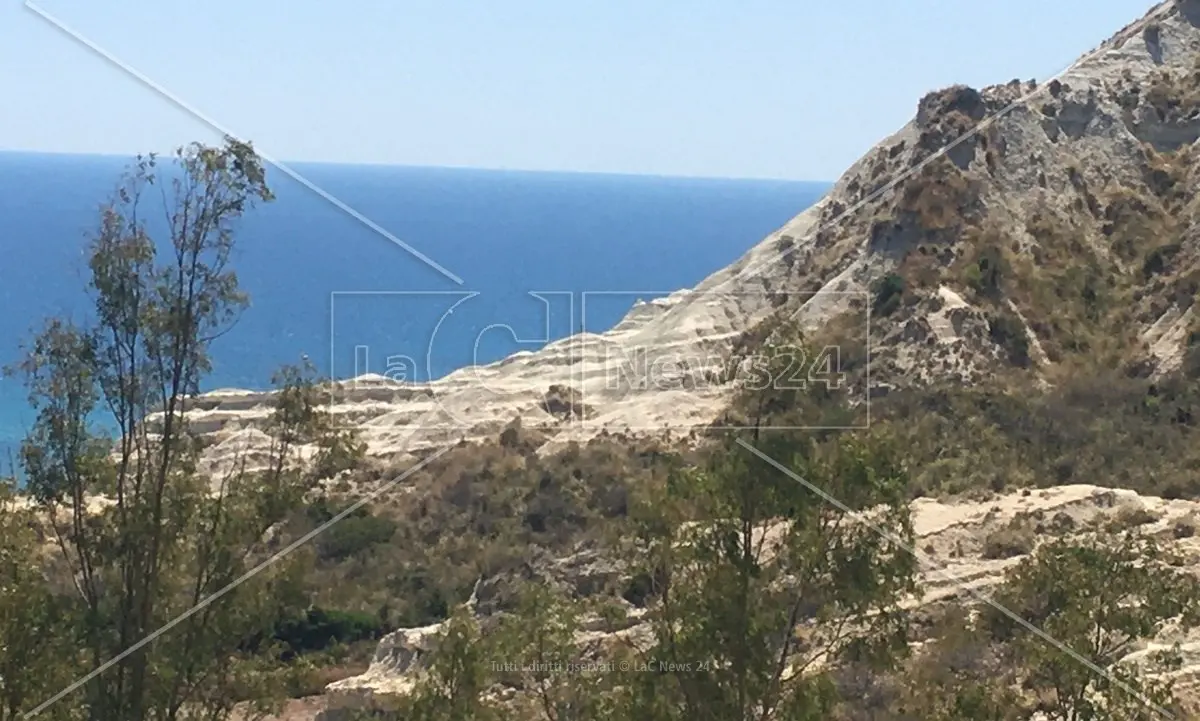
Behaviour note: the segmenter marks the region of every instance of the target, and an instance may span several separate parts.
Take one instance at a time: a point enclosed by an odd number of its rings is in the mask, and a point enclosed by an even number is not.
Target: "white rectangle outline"
[[[871,425],[871,315],[872,306],[869,291],[839,291],[819,290],[806,294],[811,296],[824,295],[861,297],[865,300],[866,313],[865,344],[866,348],[865,389],[865,405],[866,419],[864,425],[840,426],[761,426],[760,430],[868,430]],[[639,290],[621,291],[581,291],[581,332],[587,332],[586,323],[586,304],[588,295],[625,295],[646,297],[654,299],[667,297],[681,291],[677,289],[669,292]],[[666,426],[668,430],[693,430],[703,428],[715,430],[741,430],[745,426],[720,426],[705,424],[694,424],[684,428],[670,425]],[[742,295],[751,296],[796,295],[796,293],[757,291],[744,292],[738,291],[714,291],[714,294],[737,296]],[[648,427],[628,426],[629,431],[662,431],[662,426]],[[702,295],[706,292],[689,289],[689,296]],[[586,397],[581,384],[580,391],[586,405]],[[581,419],[580,423],[587,423],[587,419]]]
[[[431,296],[448,295],[459,296],[464,299],[478,295],[479,291],[431,290],[423,291],[395,290],[391,291],[330,291],[329,409],[331,413],[336,400],[337,386],[343,382],[335,377],[336,331],[336,296],[403,296],[410,295]],[[587,332],[586,307],[588,296],[632,296],[655,299],[671,296],[679,291],[629,291],[537,291],[533,293],[570,295],[572,299],[570,326],[571,333],[563,338],[546,340],[545,345],[562,340],[572,340]],[[762,430],[867,430],[871,424],[871,311],[870,294],[866,291],[814,291],[811,295],[846,295],[864,298],[866,302],[866,321],[865,336],[866,358],[865,423],[861,425],[835,426],[762,426]],[[582,381],[583,369],[580,363],[580,343],[576,340],[568,344],[568,354],[572,367],[579,366],[568,377],[574,379],[586,405],[586,395]],[[720,426],[698,423],[685,425],[667,425],[667,429],[680,431],[707,428],[715,430],[736,430],[743,426]],[[764,291],[716,291],[723,295],[783,295]],[[427,426],[424,430],[469,429],[469,423]],[[622,430],[650,432],[662,431],[662,426],[626,426]],[[580,328],[575,328],[574,295],[580,295]],[[586,428],[589,420],[582,418],[567,421],[564,426],[580,425]]]

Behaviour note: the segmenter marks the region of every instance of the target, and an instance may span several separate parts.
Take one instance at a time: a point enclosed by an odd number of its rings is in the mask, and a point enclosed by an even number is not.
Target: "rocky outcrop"
[[[592,415],[590,408],[582,400],[582,395],[573,387],[555,384],[550,386],[540,407],[548,414],[560,420],[567,420],[586,419]]]

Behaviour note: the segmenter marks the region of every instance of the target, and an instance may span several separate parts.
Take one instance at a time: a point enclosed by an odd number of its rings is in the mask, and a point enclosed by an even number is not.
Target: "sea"
[[[275,201],[255,208],[239,223],[233,264],[251,304],[212,346],[213,368],[202,388],[267,388],[277,367],[307,359],[324,375],[343,379],[369,372],[425,381],[469,365],[487,363],[581,331],[604,332],[634,305],[692,285],[732,261],[828,191],[829,183],[298,163],[267,170]],[[0,153],[0,367],[18,360],[35,332],[51,316],[86,322],[90,314],[86,244],[131,157]],[[0,378],[0,473],[34,419],[19,378]]]

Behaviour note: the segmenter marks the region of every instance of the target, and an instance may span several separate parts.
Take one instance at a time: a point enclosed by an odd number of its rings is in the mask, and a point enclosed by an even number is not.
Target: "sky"
[[[135,78],[140,73],[190,109],[279,160],[834,181],[852,161],[910,119],[923,93],[957,82],[979,87],[1016,78],[1045,80],[1150,8],[1148,0],[856,0],[852,2],[797,0],[216,0],[30,0],[39,8],[103,51],[99,53],[16,0],[0,0],[0,150],[119,154],[167,150],[186,142],[219,138],[211,127]]]

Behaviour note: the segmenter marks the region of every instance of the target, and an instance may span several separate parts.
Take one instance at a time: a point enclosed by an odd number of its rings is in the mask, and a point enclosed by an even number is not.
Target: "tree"
[[[1194,627],[1200,617],[1200,581],[1171,567],[1172,557],[1161,549],[1153,539],[1129,531],[1120,537],[1049,541],[1012,571],[995,600],[1040,630],[1057,643],[1023,629],[1012,618],[991,608],[987,621],[995,636],[1011,644],[1023,673],[1025,686],[1035,691],[1046,719],[1071,721],[1158,719],[1173,702],[1172,680],[1155,675],[1179,667],[1178,647],[1147,653],[1140,664],[1123,663],[1139,640],[1155,637],[1174,618],[1182,629]]]
[[[230,588],[267,555],[263,534],[296,509],[312,479],[296,462],[297,445],[323,431],[313,379],[302,368],[284,371],[270,431],[274,440],[268,460],[252,465],[244,458],[216,477],[196,471],[200,448],[184,414],[210,365],[209,344],[227,330],[247,302],[230,265],[236,221],[257,202],[271,200],[262,163],[249,145],[228,138],[223,147],[188,146],[163,168],[155,157],[139,158],[107,208],[89,248],[94,312],[85,324],[51,319],[21,364],[37,420],[21,451],[28,491],[47,518],[60,556],[75,581],[81,670],[103,669],[81,689],[83,714],[96,721],[129,721],[221,718],[243,694],[264,695],[255,663],[238,652],[244,641],[268,631],[283,608],[296,603],[296,573],[303,554],[293,554],[282,569]],[[151,221],[161,223],[164,238],[151,230]]]
[[[15,721],[44,699],[72,681],[74,651],[69,635],[62,632],[63,625],[71,622],[68,608],[53,590],[45,569],[39,566],[38,518],[15,496],[9,483],[0,480],[0,721]],[[66,709],[52,709],[46,719],[70,718]]]
[[[1009,660],[1005,656],[1003,648],[993,643],[988,634],[975,623],[971,607],[953,607],[946,609],[930,631],[930,639],[901,672],[903,692],[896,706],[899,713],[893,717],[925,721],[1016,721],[1020,707]]]
[[[458,608],[442,626],[435,640],[435,651],[411,694],[400,701],[400,709],[382,717],[417,721],[487,721],[500,718],[499,708],[485,696],[495,679],[490,642],[482,633],[468,604]]]
[[[884,525],[892,538],[910,541],[912,532],[905,494],[905,473],[879,448],[849,438],[826,444],[809,437],[751,433],[755,446],[854,511],[853,518],[732,441],[715,451],[707,466],[678,474],[644,512],[638,544],[645,548],[642,570],[652,580],[654,642],[639,654],[644,673],[634,673],[623,699],[623,716],[632,719],[815,719],[827,717],[836,700],[828,668],[849,659],[885,667],[904,647],[904,620],[897,603],[915,589],[913,556],[880,535],[874,527]]]
[[[598,616],[604,621],[615,621],[608,607],[600,603],[574,599],[544,583],[531,583],[522,589],[517,609],[502,619],[497,630],[494,653],[502,659],[499,678],[502,683],[528,691],[531,707],[520,716],[551,721],[596,721],[613,718],[612,691],[621,680],[611,649],[597,640],[582,643],[578,636],[585,616]]]
[[[904,546],[912,541],[905,473],[885,444],[854,438],[760,431],[772,414],[794,414],[800,402],[820,403],[800,388],[785,388],[757,382],[737,412],[753,418],[750,431],[717,437],[700,465],[674,469],[664,483],[641,486],[631,508],[632,530],[614,550],[632,569],[645,615],[637,619],[590,609],[537,588],[501,626],[510,630],[502,656],[520,669],[497,678],[531,694],[533,716],[553,721],[601,718],[646,721],[753,719],[757,721],[827,718],[838,700],[830,669],[849,661],[884,670],[905,651],[905,618],[898,603],[915,589],[915,560]],[[581,646],[584,621],[613,631],[637,622],[639,630],[609,637],[618,647],[601,650],[595,674],[568,665],[595,656]],[[833,505],[737,442],[740,438],[842,503]],[[771,373],[792,362],[783,346],[759,368]]]

